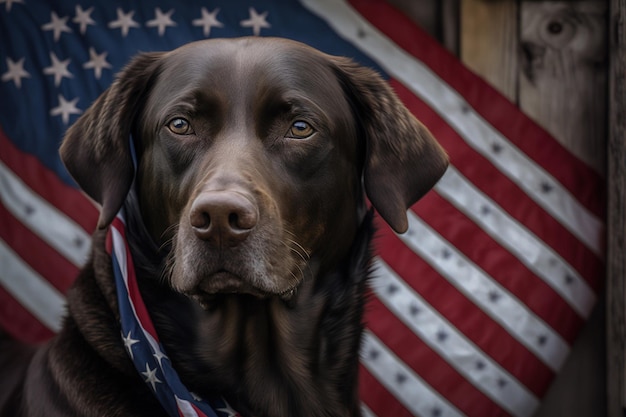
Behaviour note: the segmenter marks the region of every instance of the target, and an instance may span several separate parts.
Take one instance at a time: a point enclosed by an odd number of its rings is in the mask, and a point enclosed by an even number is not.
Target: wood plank
[[[521,71],[519,82],[519,99],[520,107],[549,131],[569,149],[601,173],[605,171],[606,145],[606,72],[605,1],[580,1],[541,2],[521,1],[520,22]],[[571,416],[590,417],[606,415],[605,326],[605,301],[601,300],[573,347],[571,354],[548,392],[536,417],[567,417]]]
[[[463,62],[472,70],[483,77],[513,102],[517,102],[518,56],[516,52],[518,44],[517,15],[517,2],[513,0],[490,1],[480,0],[462,0],[460,6],[460,56]]]
[[[626,107],[624,101],[626,93],[626,0],[611,0],[609,28],[610,61],[609,82],[609,126],[608,163],[608,222],[610,226],[608,230],[607,289],[607,389],[608,417],[623,417],[626,413],[626,286],[626,162]]]
[[[607,89],[606,18],[606,2],[585,0],[546,2],[522,1],[520,41],[522,54],[522,74],[520,78],[519,101],[521,108],[541,124],[572,151],[603,175],[606,168],[606,93]]]
[[[569,148],[601,172],[605,170],[606,110],[606,53],[603,22],[606,2],[598,1],[552,2],[461,0],[461,57],[465,63],[504,93]],[[602,298],[573,348],[570,356],[537,412],[535,417],[593,417],[606,415],[605,350],[605,304]]]

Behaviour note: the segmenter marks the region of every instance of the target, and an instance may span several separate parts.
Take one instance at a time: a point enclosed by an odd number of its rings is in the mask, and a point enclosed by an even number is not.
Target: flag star
[[[548,338],[547,335],[540,335],[537,339],[537,341],[538,345],[543,346],[548,342]]]
[[[225,416],[228,417],[237,417],[239,416],[238,412],[234,410],[226,400],[222,398],[223,403],[224,401],[225,406],[224,408],[220,408],[216,410],[222,412],[227,415]]]
[[[145,382],[151,384],[153,390],[156,391],[156,383],[162,383],[162,381],[158,379],[157,375],[156,377],[157,368],[151,369],[150,368],[148,363],[146,363],[146,371],[141,373],[146,377]]]
[[[104,52],[100,54],[97,54],[94,48],[90,46],[89,52],[90,56],[90,60],[83,65],[83,68],[88,69],[94,69],[95,77],[96,79],[100,79],[102,74],[102,70],[105,68],[112,68],[111,64],[106,61],[106,57],[109,52]]]
[[[496,290],[491,290],[488,294],[489,301],[493,302],[491,303],[496,303],[501,297],[502,295]]]
[[[160,366],[162,367],[162,360],[165,359],[169,359],[163,352],[159,350],[158,352],[153,354],[159,365]]]
[[[137,343],[139,343],[139,340],[133,339],[132,339],[130,330],[127,336],[122,335],[124,345],[128,352],[132,360],[133,359],[134,359],[133,351],[132,350],[132,346]]]
[[[159,36],[163,36],[167,27],[177,26],[176,24],[171,18],[172,14],[175,13],[173,9],[167,12],[168,13],[163,13],[160,8],[155,8],[155,19],[148,21],[146,24],[147,27],[158,27],[158,32]]]
[[[52,61],[52,65],[50,67],[44,68],[43,72],[47,75],[54,75],[55,82],[55,86],[59,86],[61,82],[63,77],[73,78],[73,75],[69,72],[68,67],[70,63],[70,58],[64,61],[60,61],[54,53],[55,52],[51,52],[50,55]]]
[[[201,402],[203,401],[202,397],[199,396],[199,395],[192,391],[190,391],[190,394],[192,398],[196,401]]]
[[[498,154],[502,152],[503,148],[501,144],[497,143],[493,143],[491,146],[491,149],[493,153]]]
[[[396,293],[399,289],[395,284],[390,284],[387,288],[387,293],[390,295],[392,295]]]
[[[375,349],[371,349],[368,354],[369,354],[369,357],[371,360],[375,360],[379,357],[380,353],[379,351]]]
[[[449,335],[442,329],[443,330],[439,330],[436,335],[438,341],[441,343],[445,342]]]
[[[553,188],[553,186],[547,182],[543,182],[541,185],[541,188],[542,192],[547,193],[551,192]]]
[[[123,37],[126,37],[131,27],[136,28],[140,27],[139,23],[133,20],[134,11],[132,11],[125,13],[121,8],[117,8],[117,20],[111,21],[107,26],[112,29],[120,28]]]
[[[400,373],[396,374],[396,382],[398,385],[402,385],[407,380],[407,376],[403,373]]]
[[[68,101],[61,95],[58,96],[59,102],[59,106],[58,106],[50,110],[50,116],[57,116],[61,115],[63,123],[66,125],[68,124],[70,115],[75,114],[79,114],[83,112],[75,106],[79,99],[80,98],[76,98],[70,101]]]
[[[243,27],[253,27],[253,34],[258,37],[262,28],[269,28],[272,26],[265,20],[269,12],[265,12],[259,15],[254,8],[250,7],[249,10],[250,17],[246,20],[242,20],[239,24]]]
[[[206,8],[202,7],[201,12],[202,14],[202,18],[193,20],[192,23],[193,26],[202,26],[204,36],[207,37],[210,35],[210,29],[213,27],[223,27],[223,23],[219,22],[216,17],[219,12],[220,8],[217,8],[213,11],[209,13]]]
[[[6,5],[6,11],[9,12],[11,11],[12,4],[15,3],[17,4],[18,3],[24,4],[24,0],[0,0],[0,4],[5,3]]]
[[[68,16],[60,18],[53,10],[51,13],[51,21],[48,23],[42,26],[42,30],[53,31],[53,37],[55,42],[58,41],[62,33],[63,32],[72,33],[71,29],[67,25]]]
[[[77,236],[72,241],[76,248],[81,248],[84,244],[85,243],[83,239],[81,237]]]
[[[94,25],[97,23],[91,18],[91,14],[94,9],[94,6],[84,11],[80,5],[76,5],[75,9],[76,15],[72,22],[80,25],[80,33],[83,34],[85,33],[88,25]]]
[[[7,62],[8,71],[2,75],[2,81],[7,82],[12,80],[15,84],[18,89],[22,88],[21,87],[21,82],[22,78],[30,78],[30,74],[24,70],[24,64],[25,58],[20,59],[16,62],[7,57],[6,63]]]

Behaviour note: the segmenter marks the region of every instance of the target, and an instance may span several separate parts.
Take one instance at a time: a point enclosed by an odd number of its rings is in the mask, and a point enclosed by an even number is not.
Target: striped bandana
[[[240,417],[223,398],[203,399],[187,389],[174,369],[156,332],[138,288],[134,267],[130,251],[126,242],[124,213],[122,209],[110,226],[107,237],[106,248],[112,259],[120,313],[123,343],[137,370],[169,415],[173,417]]]

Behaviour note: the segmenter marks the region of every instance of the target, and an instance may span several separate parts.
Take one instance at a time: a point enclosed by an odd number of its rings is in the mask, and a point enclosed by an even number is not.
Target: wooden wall
[[[607,163],[608,116],[609,46],[618,43],[622,49],[620,75],[611,77],[611,91],[620,86],[612,99],[619,101],[626,97],[624,74],[624,0],[530,1],[526,0],[387,0],[410,16],[454,53],[469,67],[488,81],[578,156],[604,175],[621,177],[621,194],[614,192],[611,197],[614,201],[609,221],[620,226],[609,230],[615,266],[609,267],[608,298],[602,297],[574,347],[570,356],[547,395],[535,417],[573,417],[626,416],[624,341],[626,337],[624,326],[624,253],[626,249],[624,241],[626,203],[624,196],[626,192],[626,147],[624,143],[624,117],[613,110],[613,118],[621,122],[621,129],[613,129],[615,120],[611,120],[611,163]],[[611,40],[607,36],[610,23],[617,32]],[[609,312],[609,335],[611,342],[607,348],[607,304]],[[621,19],[614,14],[609,17],[609,11],[621,11]],[[607,349],[610,355],[607,368]]]

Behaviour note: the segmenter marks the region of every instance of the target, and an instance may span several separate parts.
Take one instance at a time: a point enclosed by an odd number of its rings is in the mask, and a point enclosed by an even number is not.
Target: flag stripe
[[[11,242],[11,248],[16,255],[26,263],[30,265],[33,270],[50,282],[59,292],[65,293],[74,281],[79,269],[56,251],[20,222],[0,203],[0,238],[7,242]]]
[[[583,244],[576,244],[576,250],[572,251],[572,244],[578,240],[571,232],[556,221],[542,208],[531,199],[514,183],[510,179],[499,172],[496,167],[473,149],[434,111],[425,103],[414,95],[400,83],[392,79],[390,83],[404,103],[416,116],[426,124],[449,154],[455,168],[484,193],[488,195],[502,207],[505,211],[551,247],[571,265],[597,290],[600,284],[602,275],[597,273],[603,269],[603,261]],[[499,152],[498,148],[494,148],[493,153]]]
[[[555,332],[530,311],[511,294],[488,276],[479,267],[468,260],[416,215],[409,211],[409,228],[410,232],[400,236],[402,241],[425,260],[451,283],[461,291],[483,311],[490,315],[492,319],[506,328],[509,333],[541,359],[547,366],[556,371],[561,367],[569,351],[567,343]],[[540,336],[544,336],[548,339],[545,344],[540,346],[535,342]],[[498,298],[497,303],[491,300],[495,293]],[[440,255],[446,252],[446,256]]]
[[[367,355],[362,355],[362,362],[369,371],[387,388],[394,387],[393,377],[401,372],[407,378],[401,390],[395,390],[395,397],[411,412],[416,415],[427,415],[434,409],[439,409],[442,417],[460,417],[462,414],[424,382],[422,378],[409,368],[400,360],[373,334],[366,330],[363,338],[362,351],[367,352],[373,350],[379,352],[379,357],[374,361],[370,360]]]
[[[38,274],[27,264],[20,259],[4,241],[0,239],[0,265],[2,265],[2,273],[0,277],[0,282],[9,293],[30,311],[44,325],[54,332],[58,332],[60,328],[61,318],[65,311],[65,297],[60,293],[42,277]]]
[[[443,317],[462,333],[483,352],[511,374],[537,396],[544,394],[548,383],[554,376],[554,372],[499,324],[474,304],[454,286],[437,274],[428,263],[412,252],[404,250],[404,243],[397,237],[390,234],[382,242],[386,248],[381,254],[381,260],[388,266],[393,265],[392,272],[402,277],[408,286]],[[421,311],[416,302],[409,307],[409,314],[417,316]],[[387,291],[400,291],[394,282],[390,281]],[[404,296],[409,297],[411,293]]]
[[[486,274],[513,294],[528,308],[562,336],[570,345],[573,341],[584,321],[582,317],[550,286],[530,271],[517,258],[512,255],[449,202],[436,193],[430,193],[414,207],[413,211],[444,239],[454,243],[454,249],[483,270]],[[445,249],[439,256],[449,256],[453,254],[449,249]],[[460,238],[471,235],[471,239]],[[389,238],[393,241],[397,237],[393,236]],[[402,236],[403,240],[409,236]],[[463,275],[457,279],[464,279]],[[384,239],[383,245],[388,241]]]
[[[347,4],[333,0],[303,0],[305,5],[320,15],[339,33],[367,54],[387,72],[424,100],[434,109],[473,147],[488,159],[538,203],[548,211],[593,251],[597,254],[602,254],[602,240],[604,229],[601,221],[584,207],[551,175],[521,152],[500,133],[490,125],[455,91],[420,61],[416,59],[386,37]],[[491,151],[493,143],[504,149],[501,158],[493,158]],[[554,191],[548,195],[537,192],[542,184],[550,184]],[[364,29],[367,36],[360,36]]]
[[[94,229],[98,216],[98,210],[82,192],[63,183],[54,172],[43,166],[35,156],[21,152],[5,135],[0,128],[0,160],[28,186],[32,191],[46,200],[52,205],[69,217],[89,233]]]
[[[89,244],[76,245],[76,241],[89,242],[90,237],[82,228],[26,186],[21,179],[14,174],[4,163],[0,162],[0,200],[10,212],[30,229],[44,239],[56,250],[78,267],[82,266],[88,255]]]
[[[359,368],[359,381],[360,397],[364,403],[375,415],[383,417],[389,416],[400,417],[413,417],[414,415],[407,408],[403,406],[393,394],[387,390],[385,386],[371,373],[361,360]]]
[[[416,293],[387,265],[379,259],[376,270],[376,277],[373,281],[372,287],[381,301],[392,311],[416,334],[459,372],[463,375],[501,407],[516,416],[529,416],[538,405],[538,401],[531,392],[504,369],[469,340]],[[483,364],[482,372],[477,372],[475,367],[478,362]],[[415,316],[410,312],[416,308],[421,312]],[[394,285],[395,291],[385,291],[390,285]],[[506,386],[502,387],[498,381],[506,381]],[[440,340],[445,333],[445,340]]]
[[[15,339],[34,344],[51,338],[55,333],[44,325],[37,317],[32,314],[31,310],[27,308],[18,300],[11,295],[4,287],[4,285],[0,285],[0,316],[0,333],[5,330]],[[3,274],[10,279],[15,279],[15,277],[9,277],[4,269],[0,271],[0,283],[3,279]]]
[[[602,192],[605,188],[605,181],[600,175],[566,149],[540,126],[526,116],[511,102],[494,88],[461,64],[456,57],[443,48],[436,46],[436,42],[424,31],[410,21],[408,17],[399,12],[384,1],[350,0],[350,4],[368,23],[382,32],[399,47],[428,66],[433,74],[462,95],[464,99],[474,109],[479,111],[482,117],[499,131],[518,148],[535,159],[539,164],[569,190],[589,210],[598,218],[604,218],[605,208]],[[563,163],[557,164],[553,163],[556,157]],[[415,71],[415,66],[409,66],[408,70]]]
[[[578,273],[550,248],[543,244],[532,234],[512,219],[492,200],[478,190],[461,176],[462,175],[451,166],[435,188],[437,192],[463,211],[511,253],[518,257],[530,270],[543,279],[556,291],[582,316],[587,318],[596,300],[596,296],[585,280],[581,278]],[[572,281],[571,285],[566,285],[565,277],[569,277]],[[486,211],[486,215],[480,215]]]
[[[440,395],[445,398],[464,415],[475,415],[479,416],[507,414],[504,410],[450,364],[428,343],[415,333],[378,297],[373,297],[367,307],[372,317],[376,317],[376,320],[368,320],[368,329],[386,344],[388,349],[421,377],[427,385]],[[396,391],[396,387],[403,385],[406,381],[406,374],[391,374],[393,385],[389,387],[392,393]],[[378,352],[369,352],[370,357]],[[416,308],[418,304],[412,304],[412,308]]]

